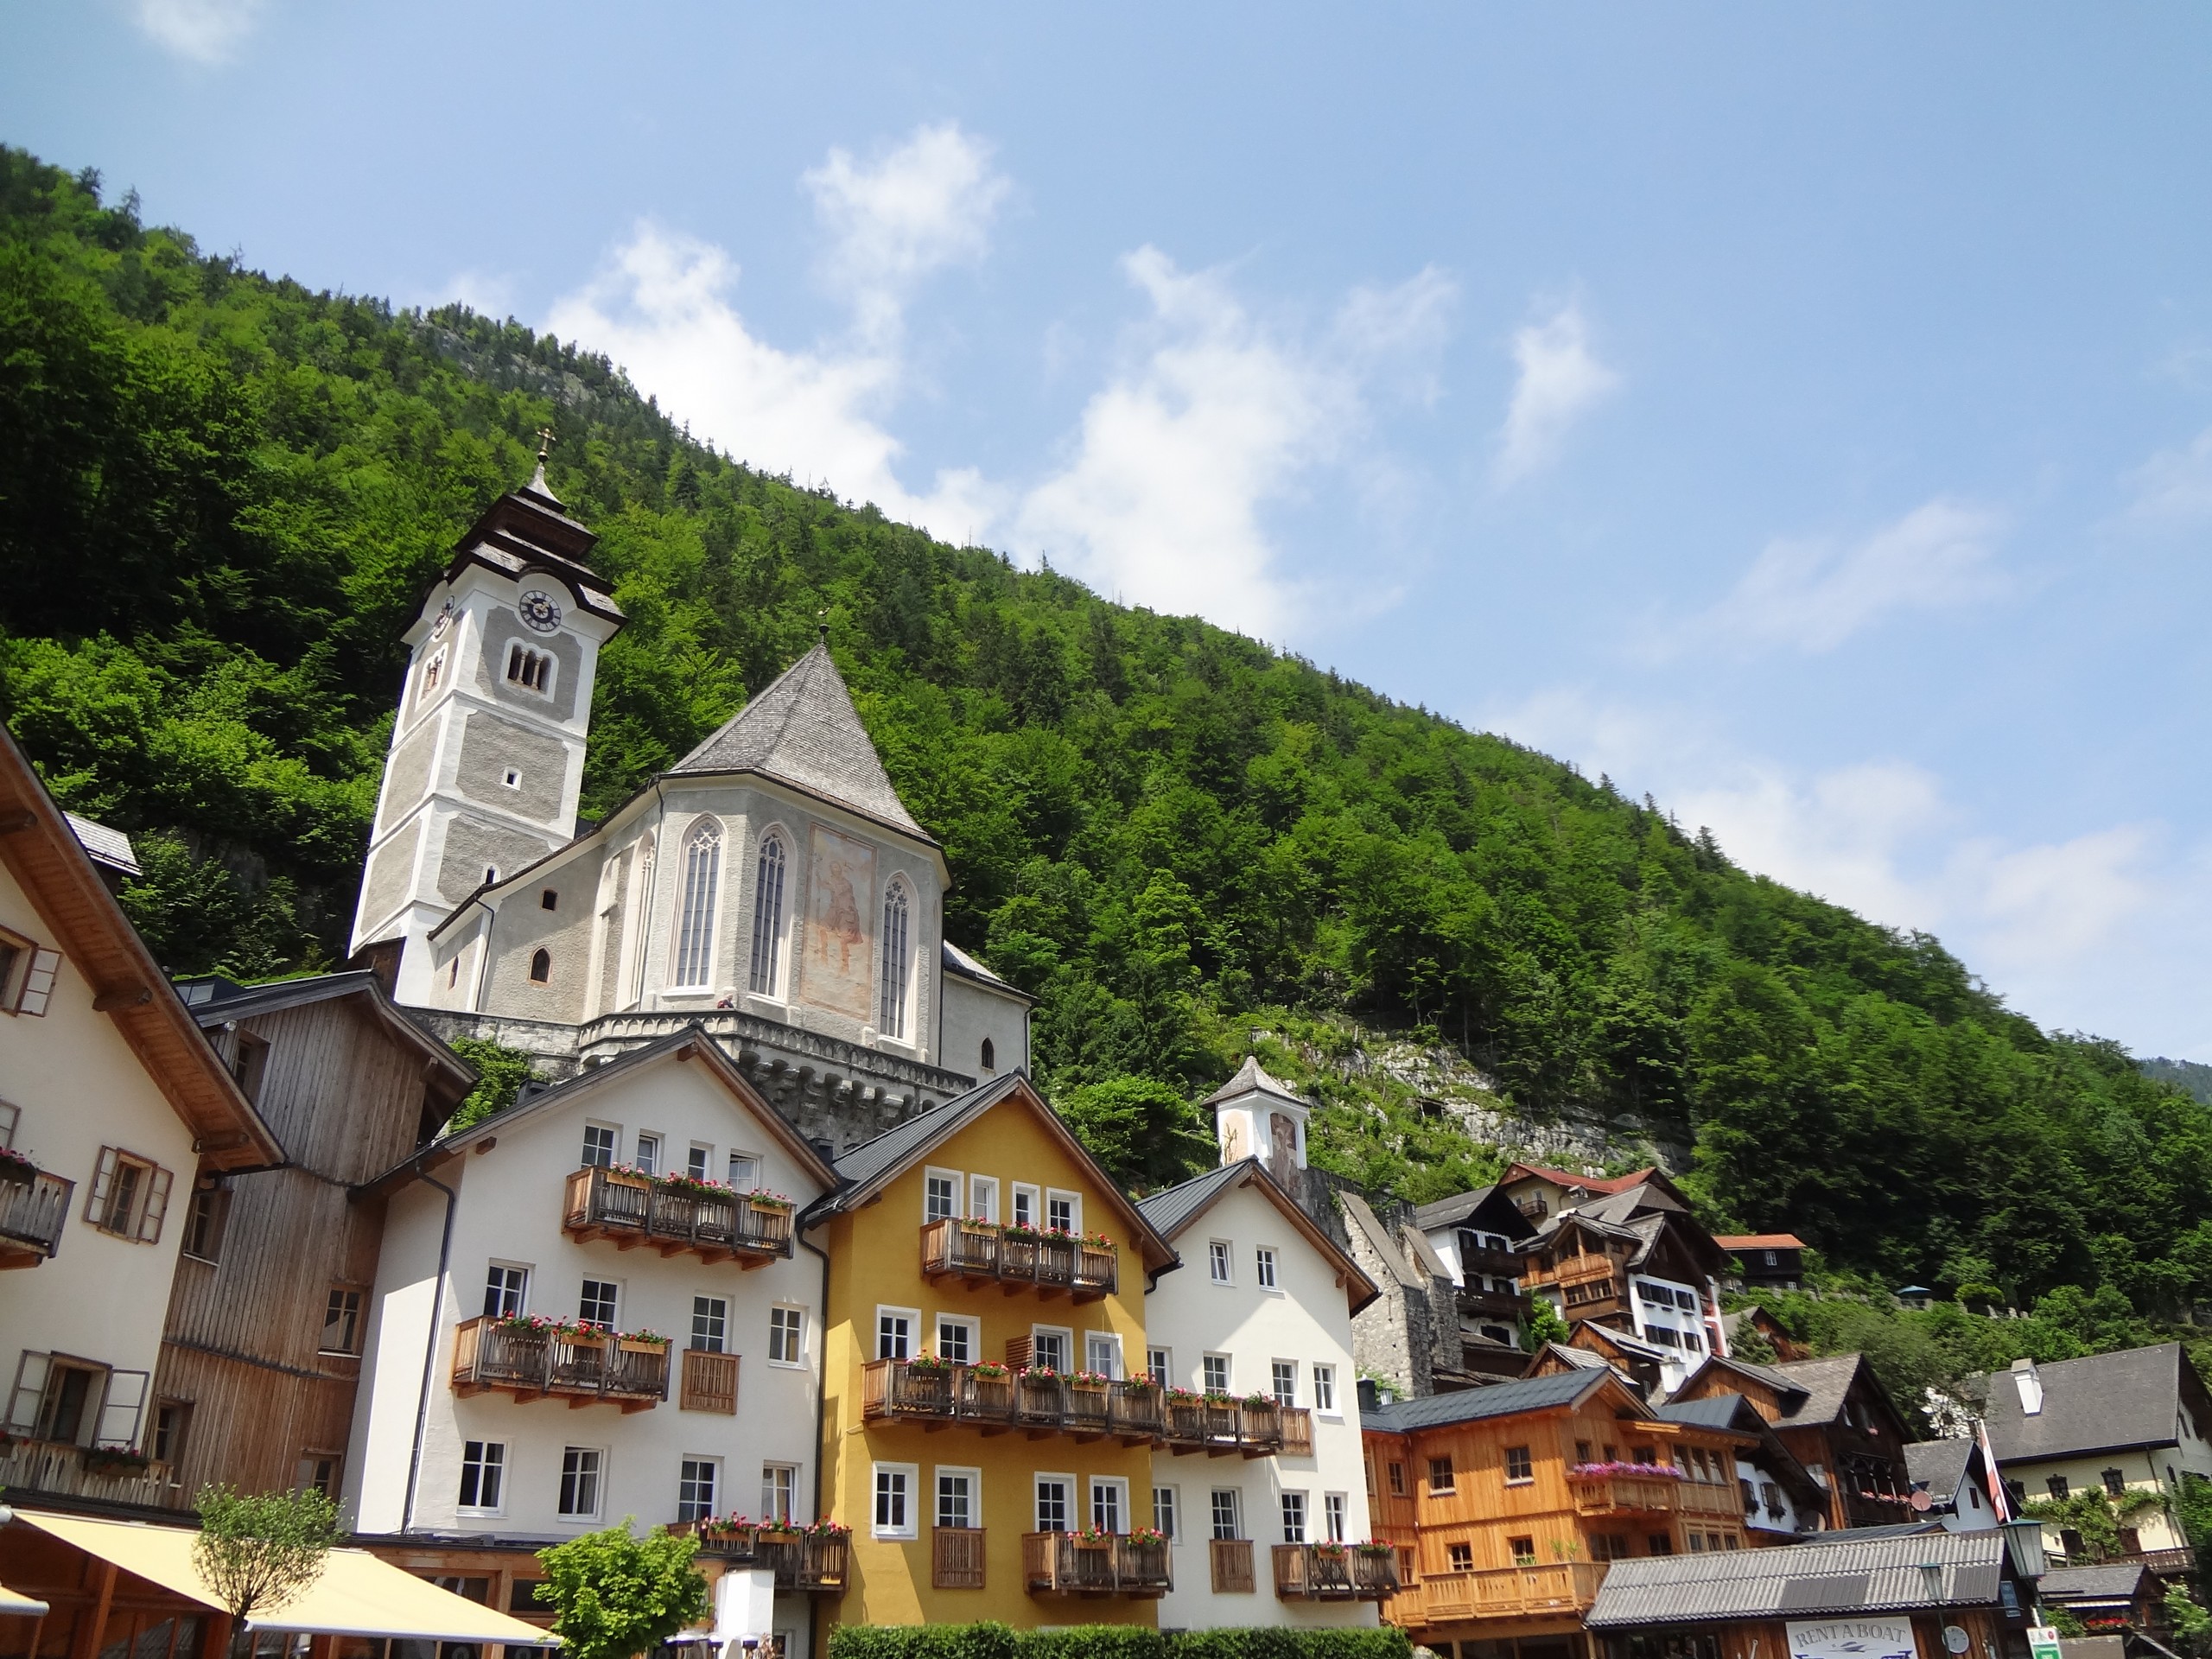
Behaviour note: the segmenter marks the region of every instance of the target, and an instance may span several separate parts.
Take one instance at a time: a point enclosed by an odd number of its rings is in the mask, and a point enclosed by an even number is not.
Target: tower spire
[[[556,441],[556,435],[550,424],[540,428],[537,434],[541,441],[536,470],[526,489],[528,493],[536,494],[557,505],[562,505],[550,489],[546,477],[545,466],[551,448]]]

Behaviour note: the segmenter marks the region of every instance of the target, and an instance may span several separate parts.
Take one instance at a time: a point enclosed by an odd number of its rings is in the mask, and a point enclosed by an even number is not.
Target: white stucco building
[[[1154,1522],[1173,1537],[1173,1587],[1160,1607],[1162,1629],[1272,1625],[1374,1625],[1376,1603],[1352,1584],[1348,1548],[1370,1539],[1351,1334],[1352,1314],[1376,1297],[1376,1287],[1254,1158],[1242,1155],[1211,1173],[1142,1200],[1140,1211],[1177,1249],[1182,1266],[1160,1276],[1145,1300],[1148,1369],[1163,1384],[1201,1393],[1273,1398],[1283,1409],[1286,1445],[1281,1453],[1253,1459],[1154,1453]],[[1302,1166],[1302,1138],[1281,1134],[1260,1143],[1285,1147]],[[1224,1147],[1253,1144],[1224,1128]]]
[[[167,1497],[162,1414],[150,1392],[178,1252],[199,1214],[201,1177],[277,1160],[283,1154],[117,905],[73,830],[10,737],[0,732],[0,1377],[10,1388],[0,1420],[12,1442],[0,1452],[0,1483],[19,1498],[41,1492],[156,1504]]]
[[[815,1519],[823,1259],[795,1239],[796,1214],[835,1181],[821,1157],[749,1086],[719,1048],[696,1032],[664,1039],[531,1096],[473,1128],[435,1142],[374,1185],[388,1206],[344,1493],[346,1522],[382,1546],[444,1544],[444,1572],[513,1571],[519,1555],[633,1516],[641,1526],[737,1514],[804,1523]],[[780,1631],[804,1641],[810,1618],[804,1581],[781,1594],[738,1572],[724,1577],[730,1637]],[[790,1201],[780,1211],[747,1198],[758,1188]],[[531,1321],[558,1321],[575,1329],[534,1332]]]

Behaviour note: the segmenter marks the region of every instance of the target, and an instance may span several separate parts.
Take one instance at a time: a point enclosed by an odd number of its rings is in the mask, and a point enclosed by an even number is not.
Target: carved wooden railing
[[[42,1261],[54,1255],[70,1207],[73,1182],[41,1172],[28,1181],[0,1180],[0,1259],[25,1256]],[[27,1263],[17,1260],[9,1265],[22,1266]]]
[[[1397,1593],[1399,1586],[1394,1551],[1363,1551],[1350,1545],[1306,1544],[1275,1545],[1272,1553],[1276,1594],[1282,1599],[1385,1599]]]
[[[748,1268],[793,1255],[795,1211],[789,1206],[758,1204],[741,1194],[670,1189],[647,1176],[606,1167],[585,1167],[566,1178],[563,1229],[581,1239],[608,1238],[624,1248],[649,1243],[668,1253],[690,1252],[710,1262],[734,1260]]]
[[[951,1276],[968,1281],[1033,1286],[1047,1297],[1065,1291],[1077,1302],[1097,1300],[1118,1290],[1118,1252],[1110,1246],[1097,1246],[1068,1237],[1014,1234],[994,1224],[948,1217],[924,1224],[921,1232],[921,1271],[931,1281]]]
[[[451,1382],[456,1393],[466,1395],[497,1389],[523,1397],[549,1396],[619,1404],[626,1413],[652,1408],[667,1398],[670,1373],[670,1347],[607,1333],[536,1331],[515,1327],[496,1319],[480,1315],[458,1326]]]
[[[1023,1549],[1025,1586],[1031,1594],[1096,1597],[1117,1594],[1150,1599],[1163,1595],[1173,1586],[1168,1547],[1165,1541],[1141,1541],[1119,1533],[1095,1541],[1062,1531],[1025,1534]]]

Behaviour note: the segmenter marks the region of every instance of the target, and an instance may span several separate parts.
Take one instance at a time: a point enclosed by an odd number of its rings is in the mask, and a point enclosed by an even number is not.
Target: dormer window
[[[505,676],[509,683],[542,696],[550,690],[552,659],[549,653],[529,648],[518,642],[510,644]]]

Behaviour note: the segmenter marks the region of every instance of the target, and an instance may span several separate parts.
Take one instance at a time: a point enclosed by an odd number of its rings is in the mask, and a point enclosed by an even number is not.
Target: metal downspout
[[[427,1413],[435,1369],[438,1349],[437,1332],[441,1328],[443,1293],[448,1274],[458,1196],[456,1191],[427,1173],[419,1157],[416,1161],[416,1176],[446,1195],[446,1211],[430,1319],[400,1530],[403,1535],[410,1531],[427,1432]]]
[[[817,1255],[822,1262],[820,1308],[816,1338],[823,1351],[823,1368],[817,1374],[817,1429],[814,1452],[813,1518],[817,1522],[824,1518],[822,1504],[826,1454],[823,1441],[826,1422],[827,1314],[830,1288],[830,1260],[826,1251],[801,1236],[795,1224],[794,1236],[801,1248]],[[808,1659],[821,1659],[823,1650],[820,1602],[810,1601]]]

